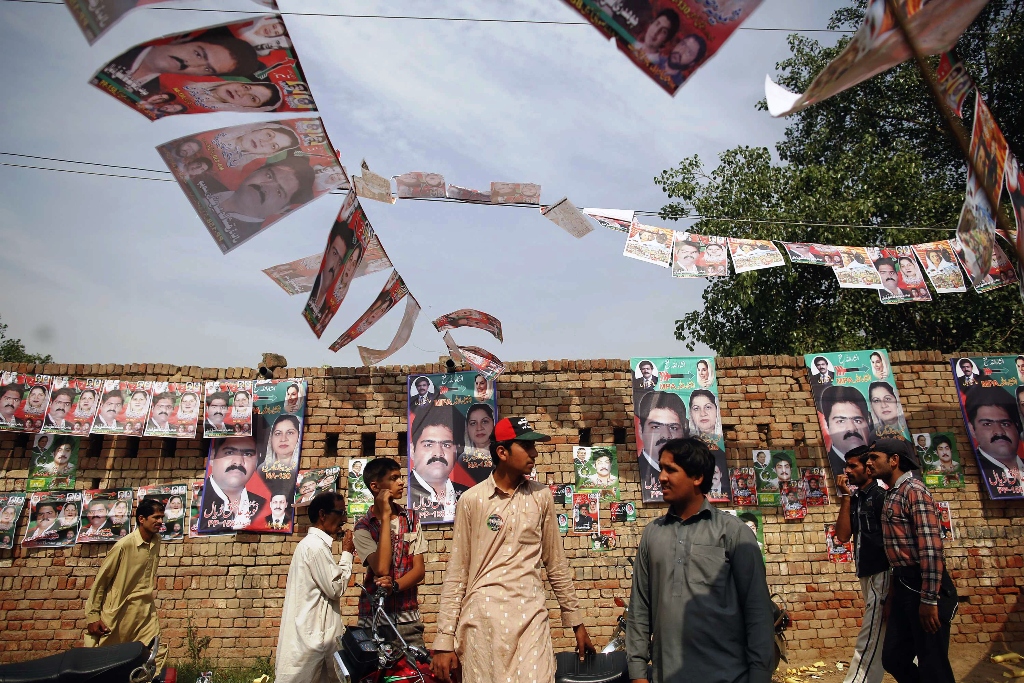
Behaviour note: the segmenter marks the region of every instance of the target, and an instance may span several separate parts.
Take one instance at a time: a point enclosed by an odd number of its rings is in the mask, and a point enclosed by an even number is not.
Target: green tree
[[[48,363],[52,362],[52,355],[48,355],[32,354],[26,352],[23,342],[19,339],[7,338],[6,333],[8,326],[0,321],[0,362],[31,363]]]
[[[768,148],[737,147],[721,154],[718,167],[708,171],[695,155],[654,178],[672,201],[660,211],[664,219],[706,216],[688,229],[699,234],[858,246],[891,246],[915,244],[952,237],[965,195],[966,167],[912,60],[793,116],[773,160]],[[723,355],[792,354],[861,348],[968,350],[1017,353],[1024,345],[1024,315],[1018,290],[1014,285],[984,294],[934,294],[932,303],[882,305],[875,290],[842,290],[827,266],[795,265],[740,274],[710,281],[703,295],[703,307],[677,320],[676,337],[692,348],[701,342]],[[1014,150],[1021,151],[1024,140],[1024,59],[1024,0],[992,0],[958,43],[957,49]],[[831,49],[803,36],[790,36],[791,57],[777,65],[780,83],[794,91],[805,91],[817,73],[847,45],[848,37]],[[830,28],[856,28],[863,17],[864,0],[835,12]],[[969,129],[974,99],[969,97],[964,119]],[[897,231],[883,226],[913,226]]]

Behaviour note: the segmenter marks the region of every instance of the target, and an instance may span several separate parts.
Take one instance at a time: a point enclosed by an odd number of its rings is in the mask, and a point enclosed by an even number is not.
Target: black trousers
[[[938,632],[933,634],[925,632],[920,622],[919,615],[921,578],[917,568],[894,568],[889,597],[891,604],[882,655],[883,668],[893,676],[898,683],[955,683],[954,675],[948,657],[950,626],[957,604],[956,589],[947,573],[943,573],[939,602],[939,617],[941,625]]]

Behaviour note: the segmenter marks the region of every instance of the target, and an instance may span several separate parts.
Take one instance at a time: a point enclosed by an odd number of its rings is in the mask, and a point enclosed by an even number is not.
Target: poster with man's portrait
[[[777,246],[771,240],[758,240],[729,238],[728,242],[734,268],[737,274],[760,269],[785,266],[785,260]]]
[[[913,441],[922,469],[923,479],[929,489],[952,488],[963,488],[963,468],[956,444],[956,436],[951,432],[913,434]]]
[[[91,434],[142,436],[148,416],[152,393],[152,382],[141,382],[113,379],[104,380],[91,430]]]
[[[307,470],[298,470],[293,506],[297,509],[307,507],[318,494],[326,492],[336,492],[341,470],[339,466]],[[350,470],[348,497],[349,517],[355,517],[351,502],[353,495],[351,477],[352,471]]]
[[[437,173],[421,172],[410,172],[395,177],[398,198],[402,199],[425,198],[446,198],[445,181],[443,175]]]
[[[879,273],[875,268],[866,247],[837,246],[837,248],[842,263],[833,266],[833,271],[841,288],[872,289],[879,289],[883,287]]]
[[[728,277],[728,238],[694,234],[686,232],[674,231],[672,276],[677,278],[696,277]]]
[[[659,459],[662,446],[667,440],[689,436],[701,439],[707,444],[716,460],[716,468],[712,488],[714,499],[729,500],[729,484],[715,370],[715,359],[711,357],[637,357],[629,360],[633,376],[633,393],[634,415],[641,489],[644,502],[661,501],[662,495],[658,477],[660,473]]]
[[[742,520],[755,535],[763,560],[766,564],[766,548],[764,538],[764,525],[762,512],[758,510],[749,510],[721,509],[722,512],[735,516]]]
[[[935,508],[936,516],[939,522],[940,538],[944,541],[956,539],[956,535],[952,512],[948,501],[935,501]]]
[[[26,494],[19,492],[9,492],[0,494],[0,550],[8,550],[13,549],[19,520],[26,503]]]
[[[23,548],[52,548],[69,547],[75,545],[79,529],[82,498],[82,491],[45,491],[30,493],[29,498],[29,524],[21,544]]]
[[[361,316],[328,347],[331,351],[336,352],[356,339],[384,316],[408,294],[408,289],[398,272],[394,270],[375,300]]]
[[[162,541],[180,541],[184,538],[188,522],[189,506],[188,495],[191,487],[188,483],[178,482],[177,483],[157,484],[142,486],[136,490],[136,498],[137,504],[146,499],[152,499],[162,503],[164,507],[164,521],[159,531]]]
[[[797,243],[781,242],[793,264],[799,264],[833,266],[842,264],[842,258],[837,247],[812,243]]]
[[[978,356],[955,358],[951,361],[961,407],[975,459],[991,499],[1024,499],[1024,464],[1022,460],[1021,435],[1024,410],[1024,356]]]
[[[490,450],[494,426],[498,419],[497,392],[493,384],[482,383],[477,372],[456,372],[452,373],[407,376],[408,409],[409,507],[416,510],[424,524],[446,523],[454,520],[456,502],[463,492],[490,476],[494,466]]]
[[[176,139],[158,146],[157,150],[221,251],[225,254],[244,243],[285,216],[347,182],[347,178],[327,138],[320,118],[298,118],[279,120],[215,129]]]
[[[27,491],[42,491],[74,488],[76,477],[78,471],[80,436],[40,434],[35,436],[26,488]]]
[[[730,468],[731,498],[732,504],[742,507],[756,507],[758,502],[755,471],[753,467],[740,467],[738,468]]]
[[[33,433],[39,433],[44,423],[47,410],[52,377],[48,375],[29,375],[9,371],[0,375],[0,431],[11,431]]]
[[[609,517],[611,522],[635,522],[637,518],[635,505],[630,502],[611,502],[609,505]]]
[[[962,108],[969,94],[974,89],[975,85],[964,64],[952,51],[945,51],[941,56],[936,72],[937,81],[948,105],[958,117],[963,117]]]
[[[823,525],[826,542],[827,555],[829,562],[836,563],[849,563],[854,561],[854,551],[852,538],[845,543],[839,542],[835,535],[835,524],[831,523],[827,523]]]
[[[253,409],[254,403],[253,382],[249,380],[215,380],[205,382],[204,393],[205,412],[203,435],[206,439],[248,436],[253,433]]]
[[[802,475],[803,486],[805,490],[805,504],[809,507],[821,507],[829,504],[827,484],[827,477],[823,468],[813,467],[808,468],[803,468]]]
[[[81,436],[88,435],[97,405],[98,390],[102,385],[102,379],[82,379],[66,377],[52,377],[48,404],[41,433]],[[87,392],[83,401],[83,392]]]
[[[77,543],[114,543],[131,532],[132,506],[135,491],[129,488],[119,488],[117,489],[92,489],[83,491],[80,528],[77,539]]]
[[[884,286],[878,290],[880,301],[885,304],[893,304],[931,301],[931,295],[912,250],[909,246],[890,248],[869,247],[868,252]]]
[[[883,349],[831,353],[806,354],[804,358],[830,468],[834,478],[845,471],[845,453],[854,448],[866,445],[879,438],[896,438],[911,442],[911,436],[899,397],[896,382],[887,351]]]
[[[495,204],[539,204],[541,193],[541,185],[530,183],[496,182],[492,182],[490,186],[490,203]]]
[[[196,435],[204,391],[204,383],[197,382],[152,382],[153,395],[149,417],[143,435],[148,437],[193,439]]]
[[[589,535],[600,531],[600,495],[596,493],[574,493],[572,511],[572,533],[579,535]]]
[[[281,15],[273,14],[166,36],[137,45],[107,63],[91,79],[90,83],[152,120],[174,115],[225,111],[247,113],[270,112],[308,112],[317,109]]]
[[[364,458],[350,460],[347,475],[347,505],[349,517],[355,520],[366,514],[373,504],[374,498],[362,476],[363,470],[368,461]]]
[[[966,292],[966,285],[952,244],[950,240],[939,241],[915,245],[911,247],[924,267],[926,274],[937,293],[961,293]]]
[[[791,450],[777,450],[755,449],[752,454],[752,467],[757,493],[757,506],[775,507],[781,504],[780,486],[794,479],[797,475],[797,471],[795,452]]]
[[[978,279],[972,271],[971,259],[976,258],[964,248],[964,242],[959,240],[953,240],[954,252],[965,270],[971,277],[972,284],[976,292],[982,293],[1016,283],[1018,279],[1015,271],[1002,248],[994,241],[991,248],[992,253],[989,271]]]
[[[617,458],[617,448],[613,445],[592,447],[574,447],[577,455],[574,459],[575,473],[575,482],[574,491],[581,493],[597,493],[602,501],[620,500],[619,485],[619,470]],[[577,456],[582,449],[585,453],[585,459],[580,461]]]
[[[649,226],[634,222],[630,227],[624,249],[624,256],[667,268],[672,264],[672,248],[675,231],[665,228]]]

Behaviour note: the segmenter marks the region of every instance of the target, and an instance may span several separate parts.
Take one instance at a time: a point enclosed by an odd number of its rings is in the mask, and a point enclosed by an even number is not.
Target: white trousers
[[[843,683],[881,683],[884,673],[882,662],[882,647],[885,637],[885,624],[883,620],[884,602],[890,589],[890,572],[888,570],[869,576],[860,578],[865,604],[865,610],[861,629],[857,637],[855,651],[850,663],[850,667]]]

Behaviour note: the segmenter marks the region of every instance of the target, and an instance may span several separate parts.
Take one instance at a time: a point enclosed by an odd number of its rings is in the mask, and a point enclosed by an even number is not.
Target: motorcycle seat
[[[104,677],[110,670],[118,668],[137,660],[140,665],[146,660],[146,646],[139,642],[132,642],[115,645],[92,648],[75,648],[65,652],[40,659],[16,663],[0,665],[0,683],[58,683],[62,680],[80,683],[109,680]]]
[[[556,683],[624,683],[628,682],[627,659],[626,652],[622,651],[592,655],[588,655],[584,661],[580,661],[575,651],[556,653]]]

